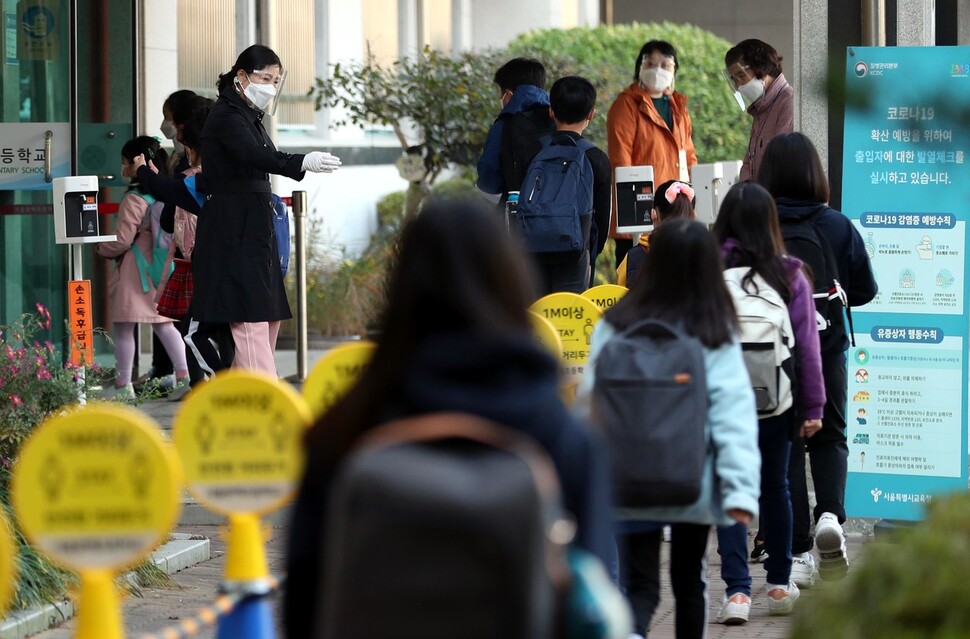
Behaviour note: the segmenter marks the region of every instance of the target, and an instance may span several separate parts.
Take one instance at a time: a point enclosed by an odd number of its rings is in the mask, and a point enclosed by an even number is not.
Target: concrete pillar
[[[452,51],[454,55],[472,49],[472,4],[471,0],[452,0],[451,7],[452,33]]]
[[[957,32],[957,45],[964,46],[970,45],[970,0],[958,0],[957,5],[957,17],[958,21]]]
[[[934,0],[897,0],[897,46],[935,46]]]
[[[578,12],[577,21],[579,26],[585,26],[594,27],[600,24],[600,5],[599,0],[579,0],[578,5]]]
[[[139,107],[138,120],[142,125],[136,132],[151,135],[160,135],[158,127],[162,120],[162,106],[168,95],[179,89],[177,73],[178,65],[178,27],[176,0],[158,0],[141,2],[142,24],[151,27],[151,37],[142,38],[138,44],[141,48],[139,73],[144,80],[138,86],[139,93],[138,100]],[[169,69],[169,73],[159,73],[159,69]]]
[[[421,33],[417,0],[398,0],[398,16],[399,24],[398,33],[399,55],[404,58],[418,52],[422,46],[420,38]]]
[[[823,166],[828,167],[829,156],[828,135],[828,98],[826,88],[826,75],[828,68],[828,11],[827,0],[793,0],[793,7],[793,56],[792,73],[795,90],[794,119],[794,129],[809,136],[820,154]]]

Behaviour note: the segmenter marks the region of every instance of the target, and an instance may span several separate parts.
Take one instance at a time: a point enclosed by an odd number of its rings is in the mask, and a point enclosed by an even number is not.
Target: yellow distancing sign
[[[529,309],[551,322],[559,334],[562,344],[561,364],[565,385],[575,385],[582,376],[585,364],[588,359],[593,329],[601,315],[600,309],[589,299],[573,293],[554,293],[537,300]]]
[[[12,502],[17,518],[30,541],[60,563],[78,571],[90,569],[120,569],[141,559],[165,537],[175,522],[179,508],[178,493],[181,476],[178,461],[170,445],[163,440],[155,423],[137,410],[118,405],[96,403],[46,420],[22,447],[14,472],[12,487]]]
[[[592,301],[600,310],[604,312],[615,305],[617,301],[627,293],[628,288],[614,284],[605,284],[589,288],[581,295]]]
[[[558,360],[562,357],[562,341],[556,328],[551,322],[533,311],[530,311],[530,318],[535,335],[539,345],[549,352]]]
[[[304,460],[302,437],[311,420],[310,408],[294,389],[265,374],[249,371],[231,370],[217,376],[188,395],[174,421],[173,440],[182,459],[187,485],[191,493],[208,508],[226,515],[243,513],[262,514],[273,511],[292,497],[303,470]]]
[[[14,542],[14,529],[1,510],[0,512],[0,617],[1,619],[15,593],[17,578],[17,563],[16,546]]]
[[[302,388],[302,394],[310,407],[312,413],[315,418],[325,414],[360,376],[372,357],[376,344],[368,340],[343,344],[332,349],[319,360],[308,376]]]
[[[130,407],[97,403],[45,420],[22,447],[12,478],[12,505],[29,541],[64,566],[79,571],[81,586],[76,639],[120,639],[123,635],[120,606],[113,579],[116,571],[140,560],[164,539],[178,518],[181,473],[177,456],[151,419]]]

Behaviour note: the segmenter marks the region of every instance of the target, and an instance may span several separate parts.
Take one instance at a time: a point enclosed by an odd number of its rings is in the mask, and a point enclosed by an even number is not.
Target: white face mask
[[[270,84],[257,84],[250,81],[243,91],[244,95],[251,103],[254,107],[262,111],[267,107],[276,95],[276,89],[274,85]]]
[[[674,74],[668,70],[657,67],[645,68],[641,69],[639,77],[641,85],[648,90],[662,92],[670,87],[674,78]]]
[[[173,121],[169,119],[164,119],[159,128],[165,138],[170,140],[174,139],[177,133],[177,128]]]
[[[748,104],[752,104],[762,97],[765,91],[764,80],[762,79],[753,78],[743,85],[739,86],[737,90]]]

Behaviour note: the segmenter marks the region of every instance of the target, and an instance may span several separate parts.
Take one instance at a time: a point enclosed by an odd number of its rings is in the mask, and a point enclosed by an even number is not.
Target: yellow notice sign
[[[261,514],[274,510],[291,498],[302,473],[304,462],[302,435],[311,421],[310,409],[294,389],[265,374],[248,371],[230,371],[217,376],[188,395],[174,421],[173,440],[182,459],[189,491],[208,507],[224,514],[248,513]]]
[[[344,344],[333,348],[320,359],[308,376],[302,388],[302,394],[309,405],[314,417],[319,417],[328,411],[343,395],[359,377],[370,360],[377,345],[369,341],[361,341]]]
[[[562,341],[556,328],[551,322],[535,312],[530,311],[530,318],[536,339],[540,346],[546,350],[558,360],[562,357]]]
[[[0,617],[2,617],[14,594],[16,586],[17,565],[16,548],[13,537],[14,531],[10,523],[0,511]]]
[[[531,306],[530,310],[551,322],[558,332],[562,343],[562,370],[564,383],[569,384],[578,382],[583,373],[583,367],[588,359],[593,328],[601,315],[600,309],[589,299],[573,293],[554,293],[541,298]]]
[[[38,428],[22,448],[12,479],[12,503],[17,517],[30,541],[61,564],[79,571],[118,569],[140,560],[168,534],[177,517],[180,471],[177,457],[169,444],[164,442],[155,423],[135,409],[118,405],[94,403],[69,413],[49,419]]]
[[[613,284],[606,284],[593,287],[586,290],[582,295],[591,301],[604,312],[615,305],[617,301],[627,293],[628,289],[625,287]]]

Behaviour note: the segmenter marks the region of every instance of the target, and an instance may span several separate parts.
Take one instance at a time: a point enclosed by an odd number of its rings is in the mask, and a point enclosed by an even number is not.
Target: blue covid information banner
[[[848,49],[846,76],[847,101],[844,144],[843,211],[861,232],[880,290],[874,301],[853,311],[855,345],[849,348],[847,417],[849,450],[846,509],[849,516],[912,520],[922,519],[926,502],[943,493],[967,490],[967,389],[968,337],[967,224],[970,213],[970,122],[960,116],[970,97],[970,47],[886,48],[858,47]]]

